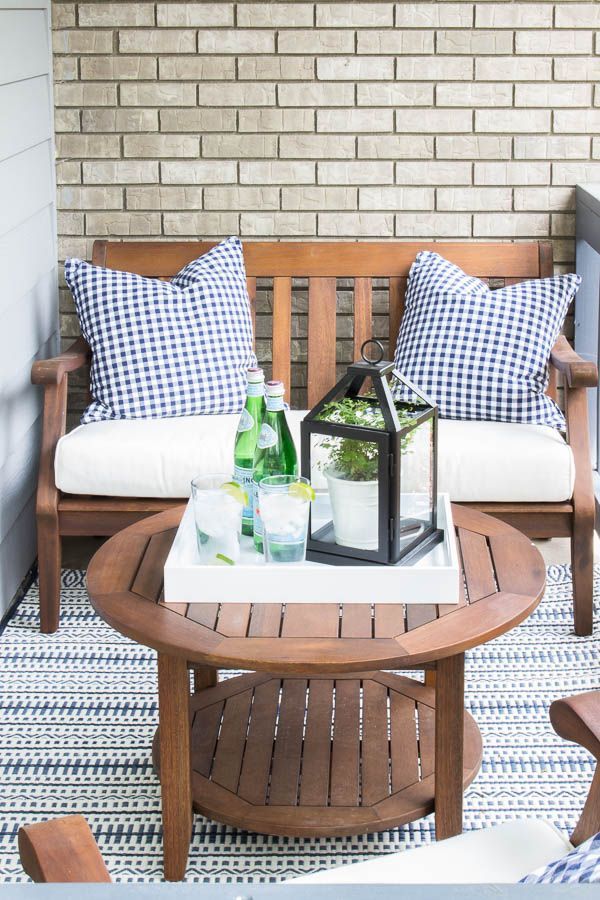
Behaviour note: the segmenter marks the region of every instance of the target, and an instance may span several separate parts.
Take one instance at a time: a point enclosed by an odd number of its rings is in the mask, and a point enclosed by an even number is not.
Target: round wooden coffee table
[[[473,510],[455,505],[453,511],[464,576],[459,604],[435,606],[367,603],[363,605],[285,604],[285,572],[282,576],[282,604],[164,604],[162,597],[163,567],[184,507],[141,520],[108,540],[95,555],[88,568],[88,590],[96,612],[117,631],[158,651],[159,727],[154,744],[154,757],[161,779],[165,878],[182,879],[187,865],[193,808],[211,818],[242,828],[270,834],[309,836],[346,835],[377,831],[411,821],[435,810],[437,839],[462,831],[462,794],[479,769],[482,749],[479,728],[464,708],[464,652],[515,627],[533,611],[544,593],[545,569],[541,556],[525,536],[508,525]],[[425,684],[381,670],[425,669]],[[252,673],[217,682],[218,669],[250,669]],[[190,668],[194,668],[194,692],[190,694]],[[349,577],[352,570],[340,568],[340,577]]]

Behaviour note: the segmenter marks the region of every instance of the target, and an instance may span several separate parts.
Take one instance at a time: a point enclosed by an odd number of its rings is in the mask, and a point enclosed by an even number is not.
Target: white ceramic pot
[[[327,469],[324,473],[327,480],[332,511],[335,539],[338,544],[359,549],[378,550],[378,481],[352,481],[339,477],[333,469]]]

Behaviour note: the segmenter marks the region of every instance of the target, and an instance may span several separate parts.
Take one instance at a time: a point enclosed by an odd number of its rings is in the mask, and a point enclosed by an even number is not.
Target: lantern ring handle
[[[378,364],[383,360],[385,351],[381,341],[374,339],[368,339],[361,345],[361,356],[364,362],[370,364]],[[371,358],[365,349],[370,345],[374,345],[378,348],[379,354],[377,358]]]

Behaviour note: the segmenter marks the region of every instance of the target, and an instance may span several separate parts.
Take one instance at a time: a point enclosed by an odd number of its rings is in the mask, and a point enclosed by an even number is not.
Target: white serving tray
[[[233,566],[208,565],[200,562],[197,550],[193,507],[189,501],[164,568],[164,598],[166,602],[203,603],[376,603],[455,604],[459,599],[459,565],[449,496],[441,493],[438,498],[438,526],[444,530],[444,539],[413,565],[329,565],[311,562],[266,565],[263,554],[255,552],[252,538],[242,536],[241,561]]]

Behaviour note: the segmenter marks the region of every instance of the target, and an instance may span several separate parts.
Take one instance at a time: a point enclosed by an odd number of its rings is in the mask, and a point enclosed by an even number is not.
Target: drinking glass
[[[305,560],[309,508],[310,504],[310,483],[307,478],[291,475],[265,476],[258,485],[259,497],[259,508],[264,527],[264,550],[267,563],[293,563]]]
[[[210,564],[233,565],[240,559],[240,539],[244,501],[244,489],[232,480],[230,475],[223,473],[194,477],[191,484],[198,550],[201,561]]]

